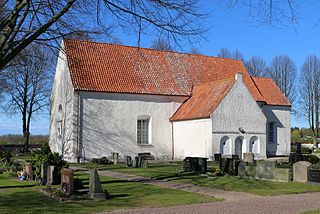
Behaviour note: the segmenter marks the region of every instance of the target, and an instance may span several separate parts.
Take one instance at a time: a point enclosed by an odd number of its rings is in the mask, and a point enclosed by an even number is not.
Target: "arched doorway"
[[[260,143],[259,139],[255,136],[251,137],[251,138],[249,142],[249,152],[256,154],[260,153]]]
[[[225,136],[221,138],[220,143],[220,153],[223,157],[225,155],[230,155],[231,153],[231,142],[228,136]]]
[[[243,137],[237,137],[235,141],[235,155],[236,155],[240,158],[238,159],[242,159],[243,153]]]

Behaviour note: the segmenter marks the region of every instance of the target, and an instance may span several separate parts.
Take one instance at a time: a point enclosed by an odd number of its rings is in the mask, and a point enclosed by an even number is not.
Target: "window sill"
[[[140,147],[155,147],[151,144],[136,144]]]

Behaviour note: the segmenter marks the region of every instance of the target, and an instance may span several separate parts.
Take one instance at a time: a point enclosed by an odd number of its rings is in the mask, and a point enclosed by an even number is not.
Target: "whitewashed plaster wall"
[[[221,151],[222,141],[229,137],[228,145],[227,145],[225,153],[227,155],[235,154],[235,142],[238,137],[243,141],[242,153],[249,152],[250,147],[249,144],[251,139],[258,138],[259,148],[259,153],[255,154],[256,159],[266,158],[266,123],[267,119],[249,91],[243,82],[241,74],[239,75],[237,80],[231,89],[211,116],[212,122],[212,142],[213,144],[211,153],[212,157],[216,153],[220,153]],[[243,129],[245,133],[240,133],[239,128]]]
[[[205,157],[209,158],[209,151],[211,151],[212,145],[212,123],[210,119],[202,119],[182,121],[173,122],[174,144],[174,159],[183,159],[188,156],[197,157]]]
[[[262,109],[268,120],[268,124],[270,122],[274,123],[274,137],[275,141],[273,142],[268,142],[267,145],[267,153],[270,155],[289,155],[291,151],[291,146],[290,148],[291,140],[291,129],[290,131],[291,125],[291,109],[290,107],[282,106],[270,106],[266,105],[262,107]]]
[[[75,132],[74,121],[76,120],[76,116],[73,111],[75,99],[74,92],[69,71],[67,62],[66,57],[63,51],[60,51],[58,59],[56,71],[54,79],[53,87],[50,99],[50,120],[49,143],[50,147],[52,151],[57,152],[62,155],[64,160],[72,162],[76,162],[75,141]]]
[[[118,152],[122,157],[126,155],[134,156],[141,152],[150,152],[158,159],[164,156],[171,158],[172,154],[172,137],[171,133],[172,129],[169,119],[186,98],[186,97],[165,96],[111,93],[80,92],[81,113],[80,152],[82,159],[86,161],[93,158],[105,156],[110,157],[112,152]],[[151,133],[151,143],[148,145],[137,145],[137,119],[142,116],[146,116],[150,117]]]

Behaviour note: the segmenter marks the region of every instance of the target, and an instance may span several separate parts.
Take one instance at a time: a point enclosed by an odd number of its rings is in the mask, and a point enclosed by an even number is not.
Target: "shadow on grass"
[[[12,185],[4,186],[0,186],[0,189],[8,189],[17,188],[32,187],[37,186],[34,184],[28,184],[24,185],[14,185],[16,186]]]

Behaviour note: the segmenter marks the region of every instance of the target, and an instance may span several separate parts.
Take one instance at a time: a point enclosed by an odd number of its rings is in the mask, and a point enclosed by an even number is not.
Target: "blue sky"
[[[274,27],[257,23],[253,19],[248,17],[248,12],[247,8],[238,8],[228,11],[220,7],[215,7],[214,3],[206,3],[210,1],[203,1],[203,7],[207,10],[214,10],[204,24],[210,27],[209,31],[205,34],[206,40],[200,41],[196,47],[203,55],[216,56],[222,46],[232,51],[238,50],[243,53],[244,57],[248,59],[255,55],[260,56],[269,64],[274,56],[281,54],[286,54],[296,63],[298,70],[297,83],[299,78],[300,68],[307,56],[313,54],[320,56],[320,44],[319,40],[320,36],[320,26],[314,27],[320,17],[317,16],[319,9],[318,5],[313,5],[311,0],[308,4],[303,4],[299,5],[300,16],[299,25],[294,28],[289,26],[287,27]],[[0,117],[0,135],[5,134],[21,134],[21,120],[18,115],[9,118],[1,112]],[[42,115],[32,122],[31,127],[31,134],[47,134],[49,130],[49,115]],[[129,35],[124,33],[117,29],[114,35],[125,45],[137,46],[137,39],[136,35]],[[302,118],[298,118],[292,115],[292,126],[307,127],[307,122]],[[142,36],[141,46],[145,47],[149,47],[155,38],[147,35]],[[192,48],[187,44],[182,43],[183,49],[188,51]]]

